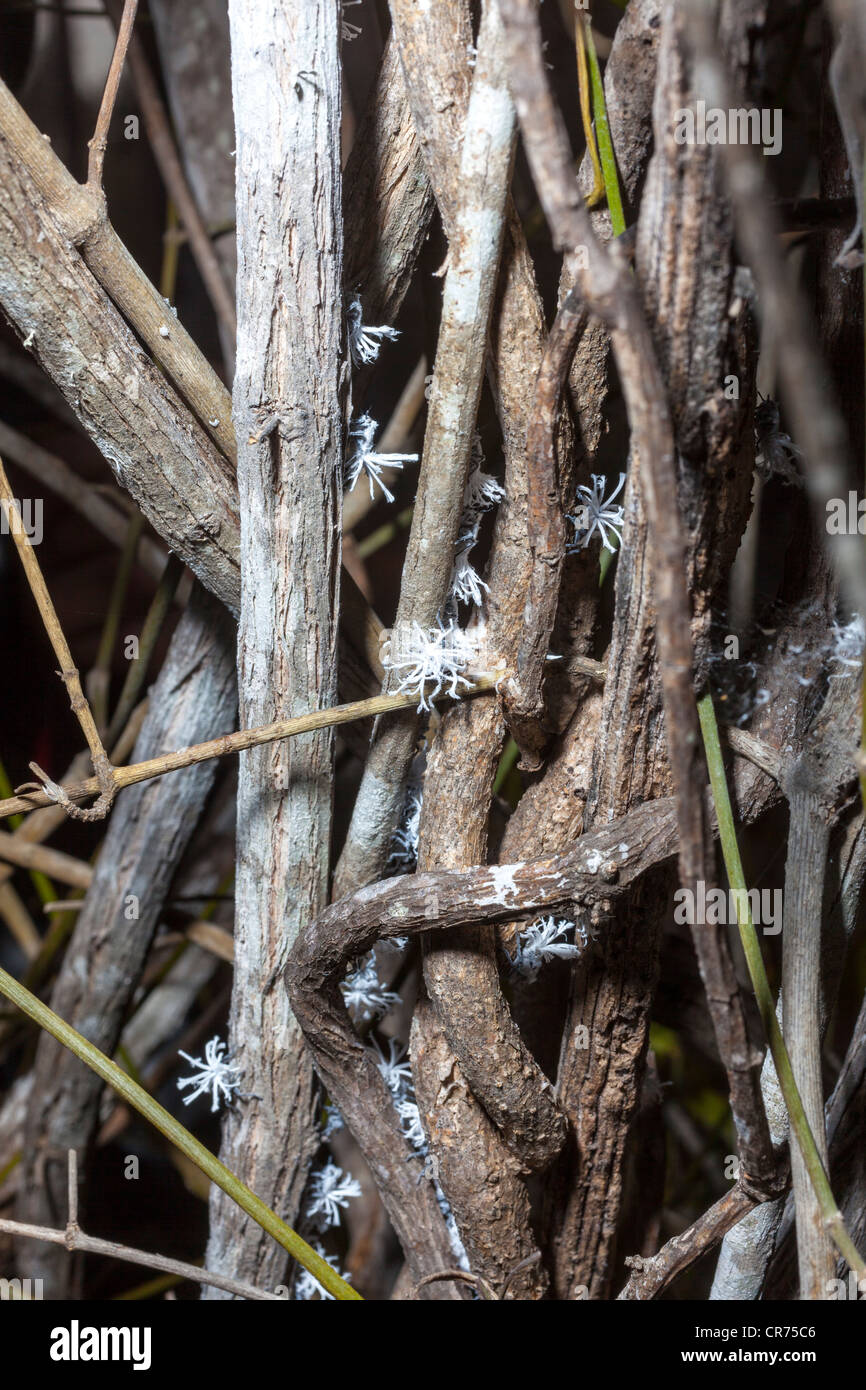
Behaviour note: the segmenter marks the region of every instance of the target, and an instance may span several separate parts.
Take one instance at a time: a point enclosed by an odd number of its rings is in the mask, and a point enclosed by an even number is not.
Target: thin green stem
[[[76,1055],[163,1134],[252,1218],[310,1272],[327,1291],[340,1301],[360,1300],[361,1296],[323,1259],[166,1110],[140,1087],[117,1065],[5,971],[0,968],[0,991],[30,1018]]]
[[[721,847],[730,886],[734,891],[739,931],[750,977],[792,1129],[815,1193],[825,1223],[839,1251],[861,1278],[866,1276],[866,1265],[847,1232],[816,1144],[807,1120],[776,1012],[775,1003],[767,977],[758,937],[751,919],[748,895],[737,839],[716,718],[711,695],[706,693],[698,702],[698,710],[718,823]]]
[[[493,796],[499,795],[512,769],[516,764],[519,754],[519,747],[513,738],[509,738],[503,751],[496,774],[493,786]]]
[[[613,235],[620,236],[626,229],[619,179],[606,108],[603,83],[592,33],[591,23],[587,17],[585,24],[596,135]]]
[[[626,229],[625,218],[620,183],[607,113],[603,82],[593,37],[591,21],[587,16],[584,24],[589,65],[596,138],[604,182],[606,198],[613,236],[620,236]],[[616,553],[603,547],[601,552],[599,586],[603,585]]]

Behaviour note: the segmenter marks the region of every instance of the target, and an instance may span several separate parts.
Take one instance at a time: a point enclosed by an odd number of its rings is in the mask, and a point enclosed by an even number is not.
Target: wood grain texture
[[[238,349],[233,408],[239,442],[238,481],[241,515],[241,608],[238,659],[241,722],[250,725],[335,703],[344,378],[340,116],[339,8],[327,0],[297,6],[289,0],[231,0],[230,13],[236,141],[238,241]],[[299,930],[325,905],[328,893],[334,741],[333,729],[241,754],[238,791],[235,956],[230,1035],[253,1099],[226,1117],[221,1160],[294,1225],[311,1160],[319,1141],[313,1068],[284,991],[267,985]],[[238,1278],[244,1269],[264,1287],[277,1287],[286,1267],[286,1254],[214,1188],[207,1263]]]

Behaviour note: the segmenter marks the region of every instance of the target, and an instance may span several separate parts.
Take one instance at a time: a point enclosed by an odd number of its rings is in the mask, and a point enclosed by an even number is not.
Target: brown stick
[[[540,754],[547,740],[541,724],[544,707],[542,686],[559,597],[561,572],[565,549],[565,527],[556,456],[557,418],[577,342],[587,320],[578,297],[572,292],[565,296],[549,336],[536,385],[534,407],[527,434],[527,525],[532,564],[522,638],[517,657],[517,672],[503,683],[503,697],[509,726],[522,754],[521,766],[531,771],[541,766]]]
[[[65,806],[69,814],[78,819],[92,821],[104,818],[110,809],[116,793],[112,778],[113,769],[104,748],[69,649],[29,537],[26,533],[2,462],[0,458],[0,504],[6,512],[11,532],[30,587],[40,611],[49,639],[61,666],[60,675],[70,696],[71,707],[81,727],[90,750],[100,794],[98,801],[85,812],[70,802]],[[34,762],[31,767],[44,784],[54,786]],[[52,799],[62,800],[62,793]]]
[[[671,799],[638,808],[627,817],[581,839],[560,855],[529,863],[420,874],[376,884],[331,905],[300,933],[286,963],[285,980],[293,1007],[329,1093],[364,1152],[416,1280],[445,1267],[435,1197],[429,1183],[419,1179],[373,1051],[365,1048],[352,1024],[339,988],[350,960],[367,952],[379,938],[504,920],[576,899],[599,922],[611,900],[622,893],[649,864],[675,853],[676,823]]]
[[[716,1246],[730,1229],[758,1204],[755,1197],[737,1184],[685,1231],[670,1240],[651,1258],[632,1257],[625,1262],[634,1270],[627,1284],[618,1296],[619,1300],[651,1300],[659,1297],[675,1278],[689,1268],[703,1255]]]
[[[17,835],[0,832],[0,859],[23,868],[41,871],[60,882],[73,887],[87,888],[92,879],[93,871],[90,865],[67,854],[39,844],[22,842]]]
[[[571,258],[579,245],[588,253],[573,268],[585,304],[609,325],[632,432],[632,447],[640,455],[642,487],[651,537],[660,671],[664,700],[668,752],[680,811],[680,880],[686,888],[705,875],[706,831],[702,799],[706,779],[693,689],[689,599],[685,584],[685,544],[680,516],[674,465],[674,443],[664,384],[633,282],[622,254],[613,244],[608,253],[597,243],[574,177],[568,136],[547,84],[537,11],[531,0],[500,0],[511,47],[511,77],[518,114],[533,177],[556,245]]]
[[[414,621],[425,629],[437,621],[448,598],[485,361],[487,340],[499,262],[515,135],[514,111],[505,80],[498,15],[491,10],[482,27],[479,58],[466,122],[461,159],[460,198],[452,201],[448,179],[437,182],[441,141],[429,138],[440,122],[419,82],[409,84],[409,99],[446,221],[450,241],[449,260],[415,509],[402,575],[395,631],[408,631]],[[335,872],[333,890],[336,896],[374,878],[382,871],[403,798],[405,780],[415,747],[418,720],[408,716],[387,721],[376,731],[356,801],[346,843]],[[401,46],[414,34],[410,6],[400,1],[393,6],[396,39]],[[460,7],[443,6],[429,15],[447,37],[460,18]]]
[[[189,1263],[87,1235],[78,1224],[77,1156],[74,1149],[68,1151],[68,1191],[69,1215],[65,1230],[59,1230],[0,1217],[0,1232],[21,1238],[27,1238],[64,1246],[70,1252],[81,1251],[87,1253],[101,1255],[158,1270],[195,1282],[220,1288],[238,1297],[258,1301],[283,1301],[279,1294],[271,1293]]]
[[[93,136],[89,144],[87,183],[90,188],[101,194],[104,161],[109,129],[124,63],[136,15],[138,0],[124,0],[122,16]]]
[[[351,722],[417,704],[418,693],[395,693],[286,719],[252,729],[239,731],[129,766],[111,768],[111,780],[115,791],[192,765],[316,730]],[[98,779],[91,778],[79,783],[60,787],[53,783],[46,783],[47,790],[37,789],[0,801],[0,818],[60,802],[65,806],[67,800],[75,802],[85,799],[100,789]],[[479,676],[470,694],[489,692],[495,688],[497,676]]]

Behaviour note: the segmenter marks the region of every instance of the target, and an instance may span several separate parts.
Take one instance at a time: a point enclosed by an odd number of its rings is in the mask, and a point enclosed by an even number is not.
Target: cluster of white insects
[[[480,441],[476,436],[455,553],[446,618],[427,630],[416,622],[383,652],[383,665],[394,673],[398,690],[419,695],[418,712],[431,711],[435,697],[444,690],[455,699],[473,684],[465,674],[478,654],[478,635],[472,636],[456,624],[457,603],[480,608],[488,588],[470,561],[470,552],[477,543],[484,514],[505,499],[505,488],[484,470]],[[542,917],[519,933],[513,968],[533,980],[547,960],[579,958],[588,944],[587,928],[565,919]],[[377,1066],[392,1100],[406,1140],[417,1157],[427,1159],[429,1148],[413,1086],[411,1070],[405,1049],[394,1037],[387,1039],[387,1053],[373,1040]],[[203,1059],[179,1053],[193,1068],[193,1074],[177,1080],[178,1089],[195,1088],[183,1098],[186,1105],[209,1092],[212,1113],[240,1096],[241,1070],[232,1060],[225,1043],[215,1036],[206,1044]],[[376,485],[389,503],[395,499],[383,479],[383,470],[418,461],[417,454],[380,453],[373,446],[379,426],[366,412],[351,423],[344,479],[350,491],[364,475],[374,498]],[[624,473],[613,493],[605,498],[605,477],[592,475],[592,488],[578,487],[576,512],[570,517],[575,533],[570,549],[583,549],[596,533],[606,548],[613,551],[609,531],[621,542],[623,508],[612,504],[624,485]],[[361,1195],[360,1183],[330,1158],[311,1175],[305,1215],[320,1236],[339,1223],[351,1199]],[[377,1023],[401,998],[379,976],[376,952],[371,952],[357,963],[340,985],[344,1000],[355,1023]],[[416,865],[422,800],[420,781],[410,782],[403,818],[393,838],[387,868],[410,872]],[[400,331],[387,326],[364,325],[361,301],[356,294],[347,310],[350,357],[355,368],[376,362],[384,340],[396,340]],[[461,1268],[470,1268],[453,1216],[435,1175],[430,1174],[449,1232],[453,1253]],[[311,1273],[303,1269],[295,1280],[295,1299],[331,1298]],[[336,1107],[327,1105],[321,1136],[327,1142],[344,1124]],[[403,951],[408,941],[405,937],[379,943],[382,950]],[[356,39],[361,29],[342,19],[344,40]],[[313,1247],[335,1269],[336,1257],[326,1254],[320,1238]],[[344,7],[361,0],[343,0]],[[576,942],[565,939],[574,930]]]
[[[404,1138],[419,1160],[427,1160],[429,1147],[414,1089],[411,1068],[406,1049],[394,1036],[386,1038],[384,1047],[374,1038],[370,1049],[397,1115]],[[350,1201],[361,1194],[360,1184],[330,1157],[311,1177],[305,1214],[321,1237],[330,1229],[339,1225]],[[401,1000],[379,977],[375,950],[353,970],[341,986],[347,1005],[356,1021],[377,1021]],[[469,1270],[468,1260],[446,1198],[433,1174],[427,1174],[433,1179],[436,1196],[446,1222],[453,1254],[462,1269]],[[295,1299],[307,1300],[316,1296],[329,1297],[311,1274],[300,1273],[295,1284]],[[337,1107],[327,1104],[320,1138],[326,1142],[344,1126]],[[378,943],[377,951],[399,951],[404,950],[408,939],[398,937]],[[325,1254],[320,1240],[313,1245],[336,1269],[333,1258]]]
[[[417,861],[423,794],[421,784],[410,780],[400,824],[394,833],[386,866],[389,871],[408,872],[414,869]]]
[[[457,604],[463,603],[479,609],[489,588],[468,558],[479,537],[482,516],[504,498],[505,490],[495,478],[483,471],[483,456],[477,435],[473,447],[472,464],[466,486],[448,598],[443,615],[435,627],[426,629],[414,622],[403,638],[399,655],[392,650],[385,660],[386,669],[398,671],[397,690],[419,693],[419,711],[430,711],[433,699],[443,690],[456,699],[462,686],[468,690],[472,684],[462,676],[471,658],[474,647],[456,621]],[[367,479],[372,499],[377,486],[388,503],[395,501],[382,473],[388,468],[402,469],[404,463],[417,462],[418,454],[382,453],[373,447],[379,426],[366,412],[351,423],[349,430],[349,447],[344,470],[344,485],[351,491],[363,475]],[[388,326],[365,325],[361,301],[356,293],[347,309],[349,351],[353,366],[369,365],[377,360],[384,339],[395,340],[400,332]]]
[[[395,499],[383,480],[382,471],[386,468],[402,469],[404,462],[417,462],[418,454],[382,453],[374,450],[373,445],[379,425],[365,412],[351,423],[349,430],[350,445],[344,468],[344,484],[350,492],[363,474],[369,482],[371,500],[375,496],[374,484],[378,486],[389,503]],[[383,339],[397,340],[400,331],[388,326],[370,326],[363,323],[363,312],[360,300],[357,294],[351,301],[347,309],[349,353],[354,368],[377,361]]]

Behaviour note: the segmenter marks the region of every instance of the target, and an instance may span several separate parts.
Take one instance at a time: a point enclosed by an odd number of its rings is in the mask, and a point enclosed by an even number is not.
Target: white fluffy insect
[[[450,592],[453,599],[478,607],[483,603],[483,593],[489,592],[489,586],[482,580],[469,559],[469,548],[458,552],[455,559],[450,586]]]
[[[494,477],[482,471],[484,460],[480,438],[477,434],[473,443],[472,464],[464,492],[463,508],[456,546],[455,560],[449,590],[449,608],[445,608],[448,616],[455,611],[458,601],[480,608],[485,593],[489,592],[489,587],[481,578],[469,558],[469,553],[477,542],[483,514],[505,498],[505,489]]]
[[[513,968],[529,980],[534,980],[547,960],[558,958],[565,959],[577,959],[582,955],[587,945],[588,935],[585,929],[577,929],[581,939],[581,945],[572,944],[565,939],[567,933],[575,928],[575,923],[567,919],[556,919],[552,916],[540,917],[518,935],[516,954],[512,959]]]
[[[618,485],[609,496],[605,497],[606,481],[604,475],[591,475],[592,489],[580,484],[576,491],[576,507],[574,513],[567,515],[575,530],[574,540],[566,547],[570,553],[587,547],[597,531],[606,550],[614,552],[616,548],[609,540],[608,529],[617,539],[618,543],[622,545],[622,529],[624,522],[624,514],[622,505],[613,505],[614,500],[624,488],[626,473],[620,473]]]
[[[414,869],[417,859],[421,815],[423,800],[423,792],[419,785],[410,784],[408,788],[401,823],[394,833],[386,868],[408,872]],[[386,944],[393,947],[395,943],[393,939]],[[397,938],[405,943],[409,938]]]
[[[375,958],[371,955],[366,962],[347,976],[340,986],[346,1006],[352,1014],[356,1022],[365,1022],[382,1016],[394,1005],[400,1002],[400,995],[387,989],[377,975]]]
[[[299,1301],[310,1301],[318,1295],[323,1301],[334,1301],[334,1295],[328,1292],[308,1270],[301,1268],[298,1273],[294,1286],[294,1300]],[[351,1274],[342,1274],[337,1263],[336,1256],[327,1254],[321,1242],[317,1241],[312,1244],[317,1253],[347,1282],[351,1283]]]
[[[396,340],[400,335],[400,331],[388,326],[373,326],[362,324],[363,312],[360,299],[356,296],[350,303],[347,310],[349,347],[352,363],[356,367],[377,361],[383,339]]]
[[[419,695],[418,712],[431,710],[436,696],[444,690],[453,698],[459,698],[461,685],[469,690],[473,683],[462,674],[476,655],[475,645],[472,639],[454,623],[444,624],[440,620],[435,628],[424,629],[414,620],[407,631],[397,639],[393,632],[383,658],[383,666],[396,674],[398,691]]]
[[[375,1038],[373,1042],[377,1060],[377,1068],[396,1102],[406,1097],[412,1089],[412,1073],[406,1049],[393,1037],[388,1039],[388,1051],[386,1055]]]
[[[854,614],[846,626],[834,621],[830,631],[830,640],[828,656],[831,663],[838,663],[852,670],[862,666],[866,639],[866,625],[860,615]],[[830,679],[838,679],[846,673],[831,674]]]
[[[361,1195],[360,1183],[330,1160],[322,1168],[313,1173],[310,1180],[310,1200],[306,1212],[307,1217],[315,1222],[320,1230],[325,1230],[340,1223],[340,1211],[346,1209],[350,1200]]]
[[[334,1104],[329,1102],[325,1105],[321,1135],[322,1139],[326,1141],[344,1128],[344,1120],[339,1110]]]
[[[181,1090],[193,1085],[196,1089],[182,1099],[187,1106],[210,1089],[212,1098],[211,1113],[217,1112],[223,1099],[228,1105],[239,1091],[242,1072],[226,1055],[228,1045],[215,1036],[205,1044],[205,1058],[192,1057],[180,1049],[178,1055],[186,1060],[195,1070],[193,1076],[178,1078],[177,1089]]]
[[[408,1095],[405,1099],[398,1099],[395,1104],[403,1133],[409,1144],[421,1155],[425,1155],[427,1151],[427,1138],[424,1131],[417,1102]]]
[[[344,476],[346,489],[352,491],[363,472],[369,481],[371,499],[375,497],[374,484],[378,485],[388,502],[393,502],[394,497],[382,479],[382,469],[389,467],[401,469],[404,462],[417,462],[418,454],[386,454],[375,452],[372,447],[378,425],[366,412],[350,425],[349,436],[354,445],[346,460]]]

